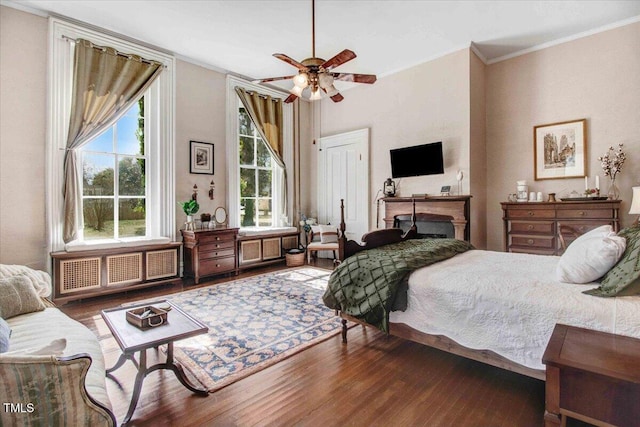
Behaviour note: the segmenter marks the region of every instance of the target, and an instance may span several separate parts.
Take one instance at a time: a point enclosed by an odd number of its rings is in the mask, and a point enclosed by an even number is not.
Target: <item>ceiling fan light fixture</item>
[[[320,91],[320,89],[316,87],[316,89],[315,90],[311,92],[311,95],[309,99],[313,101],[322,99]]]
[[[292,88],[291,88],[289,92],[301,98],[304,88],[301,87],[296,85]]]
[[[338,91],[333,84],[326,88],[325,87],[326,92],[329,97],[331,97],[339,93]]]
[[[334,79],[331,75],[324,72],[320,72],[318,77],[318,81],[319,85],[322,89],[329,90],[330,87],[333,86]]]
[[[308,75],[304,72],[300,72],[300,73],[296,75],[293,79],[293,82],[295,86],[300,88],[303,89],[307,87],[309,83]]]

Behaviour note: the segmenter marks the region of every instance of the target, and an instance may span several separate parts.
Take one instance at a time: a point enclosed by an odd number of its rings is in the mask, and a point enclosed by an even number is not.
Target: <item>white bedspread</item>
[[[640,338],[640,296],[607,298],[586,295],[581,292],[598,284],[575,285],[560,282],[555,279],[555,272],[559,257],[473,250],[458,255],[448,260],[417,270],[409,277],[408,308],[405,312],[392,312],[389,320],[394,323],[404,323],[424,333],[445,336],[470,349],[488,349],[510,360],[533,369],[544,369],[541,359],[555,324],[560,323]]]

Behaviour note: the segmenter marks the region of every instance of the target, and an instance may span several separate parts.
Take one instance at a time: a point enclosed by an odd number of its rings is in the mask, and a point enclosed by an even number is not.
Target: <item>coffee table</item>
[[[114,366],[106,370],[107,376],[123,365],[126,360],[131,360],[138,369],[132,396],[128,411],[122,423],[127,424],[130,420],[136,407],[141,391],[143,381],[147,374],[159,369],[172,370],[180,382],[190,391],[203,395],[208,395],[208,391],[194,386],[186,377],[182,367],[174,361],[173,348],[173,342],[208,332],[208,327],[185,312],[178,306],[167,301],[162,300],[124,307],[103,310],[101,314],[107,325],[123,352]],[[171,307],[165,324],[144,330],[129,323],[126,319],[126,312],[137,307],[150,305]],[[147,367],[147,349],[167,344],[166,359],[165,363],[160,363]],[[135,357],[135,352],[139,352],[138,362]]]

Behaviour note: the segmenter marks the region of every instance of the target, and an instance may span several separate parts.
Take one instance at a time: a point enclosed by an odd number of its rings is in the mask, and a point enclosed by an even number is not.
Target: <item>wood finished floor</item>
[[[349,343],[344,345],[338,335],[205,397],[192,394],[177,381],[170,371],[155,371],[145,379],[142,394],[130,425],[137,426],[381,426],[542,426],[544,407],[544,382],[488,366],[418,344],[387,336],[377,330],[357,326],[349,330]],[[95,330],[100,310],[138,299],[160,296],[195,287],[187,286],[167,286],[74,302],[61,307],[64,312]],[[128,362],[113,374],[119,383],[107,379],[108,392],[119,424],[127,411],[136,371],[132,363]],[[107,368],[114,364],[120,353],[114,339],[103,341]],[[239,278],[275,270],[281,266],[242,273]],[[317,265],[328,268],[331,264],[320,260]],[[230,277],[215,282],[234,280],[238,277]],[[149,351],[150,363],[154,362],[153,352]],[[99,335],[109,331],[98,330]],[[198,286],[209,286],[210,282]]]

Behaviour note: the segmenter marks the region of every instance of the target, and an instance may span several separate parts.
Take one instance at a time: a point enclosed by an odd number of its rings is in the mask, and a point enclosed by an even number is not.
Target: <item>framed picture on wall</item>
[[[586,119],[575,120],[535,126],[533,130],[534,140],[534,180],[584,177],[586,170],[587,142],[586,135]]]
[[[214,175],[214,145],[215,144],[195,141],[190,141],[190,173],[195,174],[207,174]]]

